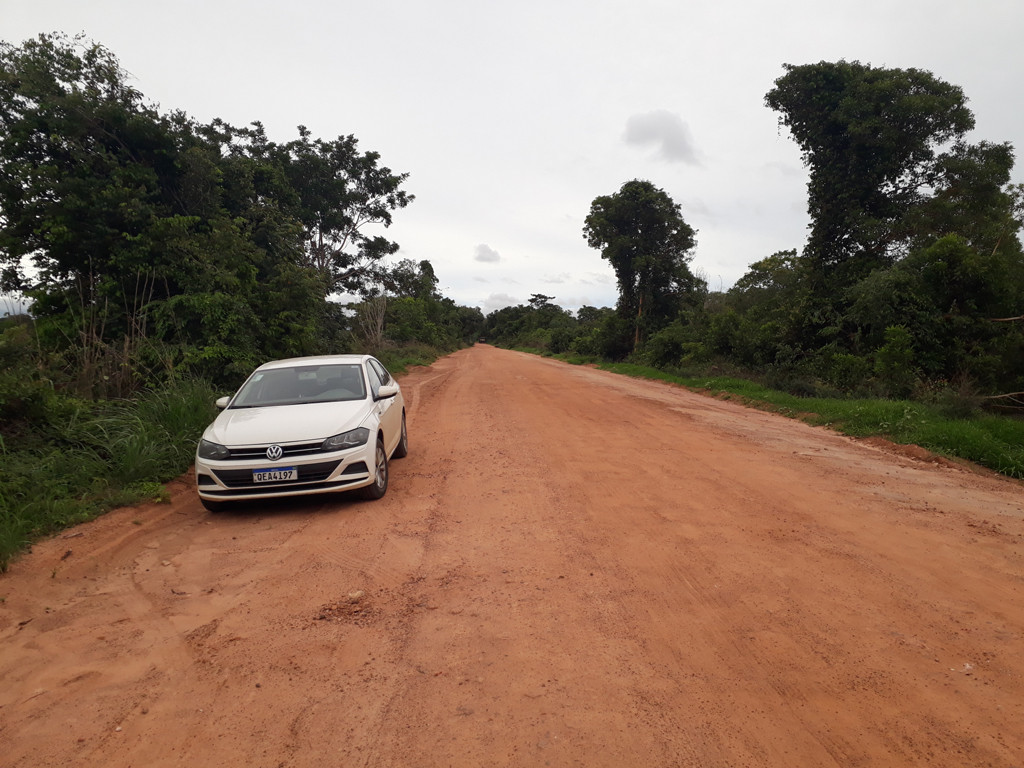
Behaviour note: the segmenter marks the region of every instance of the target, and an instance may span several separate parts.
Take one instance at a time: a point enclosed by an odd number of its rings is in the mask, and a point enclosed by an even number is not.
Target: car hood
[[[229,409],[224,410],[205,431],[204,439],[221,445],[232,446],[313,441],[323,439],[359,427],[374,405],[370,400],[353,401]]]

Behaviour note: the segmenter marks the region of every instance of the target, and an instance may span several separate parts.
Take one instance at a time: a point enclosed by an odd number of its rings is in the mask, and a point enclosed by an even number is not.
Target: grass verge
[[[602,363],[598,368],[629,376],[666,381],[724,398],[735,398],[745,404],[800,419],[815,425],[827,426],[841,433],[857,437],[878,436],[899,444],[917,445],[942,456],[965,459],[1010,477],[1024,480],[1024,421],[1012,417],[981,415],[968,418],[949,418],[939,408],[918,402],[875,399],[854,400],[811,397],[805,398],[770,389],[750,381],[726,377],[688,377],[675,375],[656,369],[632,364]]]
[[[443,355],[449,354],[449,351],[442,351],[426,345],[402,345],[404,346],[389,347],[379,351],[375,355],[393,375],[400,375],[406,372],[411,366],[427,366]]]
[[[200,432],[214,418],[214,392],[204,381],[179,381],[130,401],[89,402],[55,396],[46,404],[46,423],[33,424],[33,435],[16,441],[8,440],[0,445],[0,572],[6,571],[12,558],[39,538],[92,518],[112,508],[149,500],[168,500],[163,483],[183,473],[191,463]]]

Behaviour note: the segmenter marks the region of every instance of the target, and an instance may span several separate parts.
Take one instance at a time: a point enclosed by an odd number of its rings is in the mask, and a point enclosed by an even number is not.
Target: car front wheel
[[[408,454],[408,439],[406,423],[406,417],[403,410],[401,426],[401,433],[400,440],[392,455],[392,458],[405,458]]]
[[[383,441],[378,437],[375,451],[374,482],[363,489],[363,497],[372,500],[376,500],[381,498],[385,495],[388,485],[388,459],[386,450]]]

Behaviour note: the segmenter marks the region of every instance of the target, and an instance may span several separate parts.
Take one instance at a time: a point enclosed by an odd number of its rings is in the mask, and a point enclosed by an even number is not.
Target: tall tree
[[[403,259],[382,273],[382,281],[387,292],[401,298],[412,298],[424,300],[438,300],[440,296],[437,290],[438,279],[429,260],[422,260],[417,263],[410,259]]]
[[[688,302],[706,293],[706,285],[690,271],[688,264],[692,257],[696,233],[683,219],[679,206],[663,190],[644,180],[632,180],[624,184],[617,193],[595,198],[585,222],[583,234],[590,246],[601,250],[601,256],[610,262],[616,274],[619,290],[618,312],[631,326],[634,351],[649,334],[670,323]]]
[[[376,226],[387,228],[392,222],[392,213],[414,201],[414,196],[401,188],[409,174],[398,174],[379,164],[380,156],[377,152],[359,152],[357,139],[353,135],[339,137],[333,141],[313,140],[306,126],[298,126],[299,138],[281,147],[286,174],[298,196],[297,214],[303,226],[306,263],[316,269],[324,276],[330,292],[351,292],[360,290],[368,279],[379,278],[374,272],[379,269],[382,258],[397,252],[399,245],[379,234],[370,234],[366,229]]]
[[[983,141],[975,145],[958,142],[936,159],[932,192],[908,218],[909,250],[930,247],[937,239],[950,234],[958,234],[972,247],[984,252],[1009,256],[1021,250],[1016,234],[1020,224],[1020,188],[1009,184],[1015,159],[1012,146],[1008,143],[999,144]]]
[[[800,147],[810,173],[807,198],[812,227],[805,251],[815,296],[830,298],[877,268],[888,266],[905,253],[908,236],[906,216],[937,181],[936,154],[943,145],[961,138],[975,125],[962,90],[923,70],[874,68],[855,61],[823,62],[806,65],[784,65],[786,72],[765,97],[766,105],[780,113],[780,123],[788,127]]]

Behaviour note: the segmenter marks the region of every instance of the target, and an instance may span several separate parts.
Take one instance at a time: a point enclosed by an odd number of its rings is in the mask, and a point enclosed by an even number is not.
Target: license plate
[[[295,467],[282,467],[265,470],[253,470],[253,482],[258,483],[297,480],[297,471]]]

